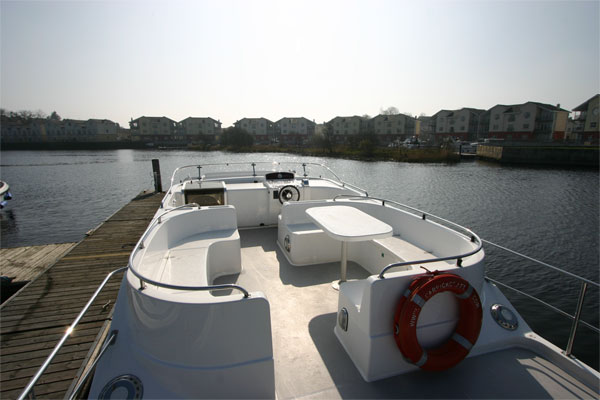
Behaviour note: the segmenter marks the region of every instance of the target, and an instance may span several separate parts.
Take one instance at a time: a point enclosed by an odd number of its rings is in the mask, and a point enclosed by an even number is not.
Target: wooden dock
[[[129,255],[160,204],[163,194],[141,194],[116,213],[71,249],[68,253],[0,307],[0,399],[11,399],[17,397],[41,365],[107,274],[116,269],[127,265]],[[35,395],[39,398],[62,398],[72,390],[104,328],[108,324],[116,298],[122,273],[109,282],[35,387]]]
[[[5,276],[14,277],[14,281],[29,281],[36,277],[46,269],[71,250],[77,243],[62,243],[60,244],[54,244],[0,249],[0,275]]]

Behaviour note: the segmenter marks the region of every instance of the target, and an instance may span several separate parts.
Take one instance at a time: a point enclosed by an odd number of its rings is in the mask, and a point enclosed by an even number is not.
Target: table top
[[[393,235],[393,228],[389,225],[353,207],[340,205],[330,205],[332,206],[314,207],[306,209],[306,213],[312,221],[325,231],[329,236],[335,239],[348,242],[359,241],[389,237]]]

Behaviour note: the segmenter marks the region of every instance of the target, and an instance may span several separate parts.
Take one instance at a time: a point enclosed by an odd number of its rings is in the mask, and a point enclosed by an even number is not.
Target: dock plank
[[[77,244],[73,243],[56,244],[0,249],[0,275],[12,277],[15,277],[15,281],[26,281],[34,278],[72,249]]]
[[[4,399],[16,398],[50,353],[55,345],[108,273],[127,265],[129,255],[156,211],[162,199],[163,194],[148,194],[134,199],[93,231],[80,243],[51,246],[42,250],[20,248],[7,257],[0,253],[3,271],[15,271],[12,266],[19,264],[22,269],[36,270],[38,274],[22,280],[34,280],[0,307],[0,396]],[[92,305],[71,338],[67,341],[35,388],[36,396],[53,398],[64,397],[89,353],[105,323],[110,317],[120,285],[122,273],[110,282]],[[43,258],[54,256],[54,261],[49,265],[43,266]],[[13,264],[4,263],[5,258]]]

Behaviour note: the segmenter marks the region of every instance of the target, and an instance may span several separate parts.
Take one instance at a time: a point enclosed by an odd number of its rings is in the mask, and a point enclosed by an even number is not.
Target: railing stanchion
[[[584,299],[587,288],[587,283],[582,281],[582,284],[577,304],[577,306],[569,337],[567,346],[565,352],[566,357],[571,355],[575,337],[577,328],[579,323],[581,313]]]

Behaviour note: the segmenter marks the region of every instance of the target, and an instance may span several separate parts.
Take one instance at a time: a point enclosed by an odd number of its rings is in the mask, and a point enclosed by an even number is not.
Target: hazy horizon
[[[467,107],[489,109],[495,105],[537,101],[572,109],[600,92],[600,1],[459,2],[441,1],[410,2],[404,1],[226,1],[143,2],[139,1],[0,2],[0,107],[11,111],[28,110],[56,111],[65,119],[107,118],[128,127],[128,121],[142,116],[165,116],[179,121],[189,116],[218,118],[225,127],[244,117],[264,117],[275,121],[283,117],[305,117],[320,123],[336,116],[375,114],[391,105],[404,113],[431,115],[440,110]]]

